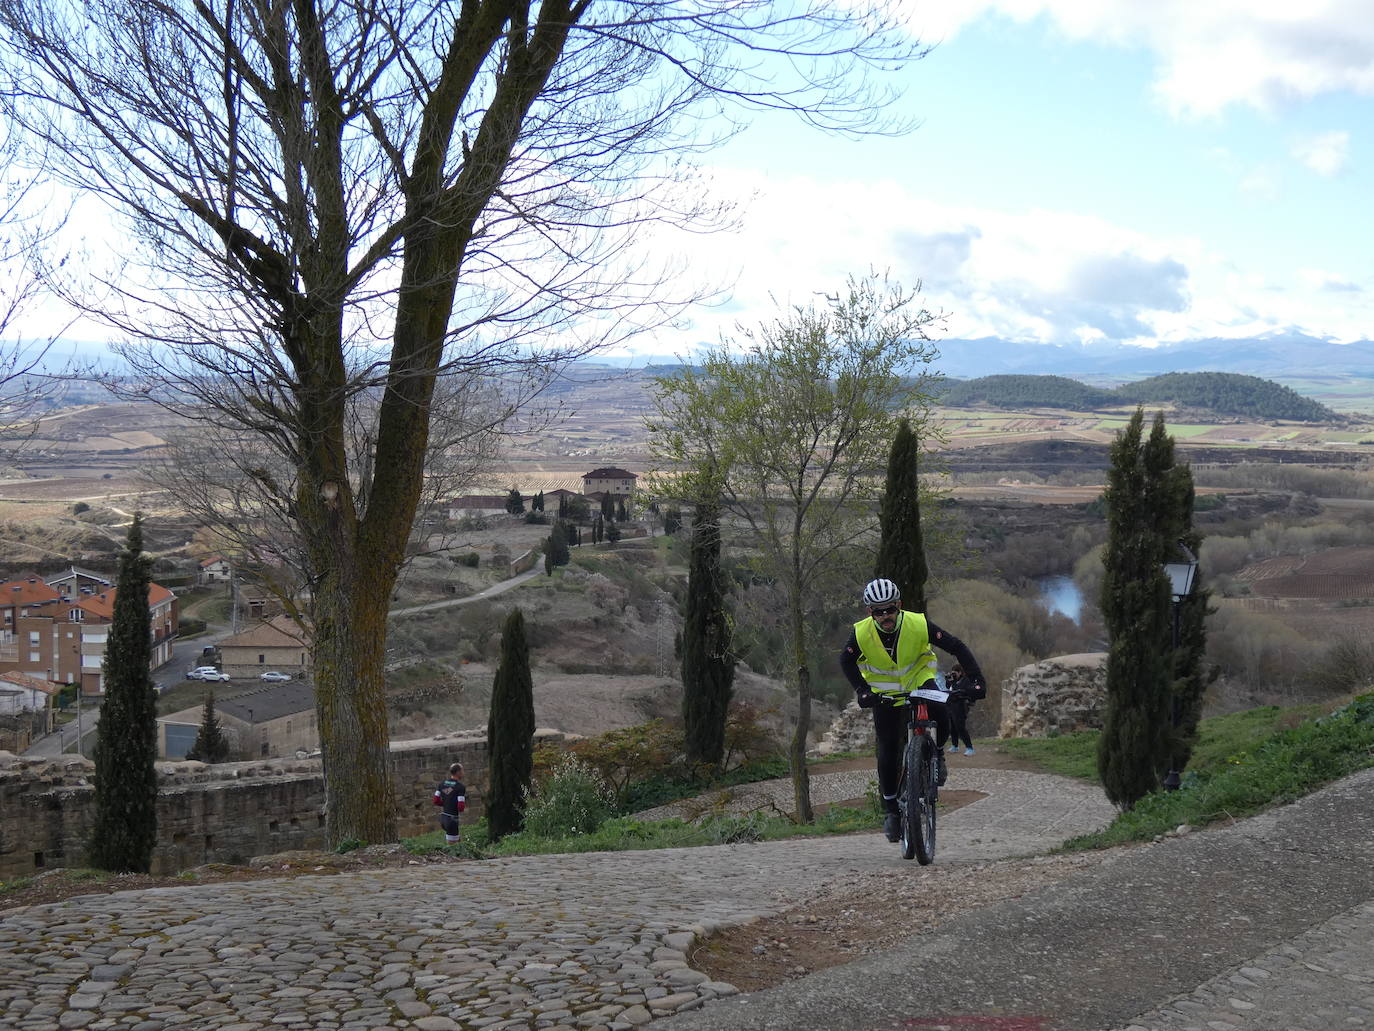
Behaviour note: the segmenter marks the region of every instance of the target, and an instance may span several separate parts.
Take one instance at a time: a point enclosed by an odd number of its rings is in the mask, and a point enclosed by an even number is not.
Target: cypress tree
[[[568,526],[561,521],[555,521],[549,536],[546,540],[546,561],[549,568],[567,565],[571,558],[568,540]]]
[[[628,521],[628,510],[626,501],[623,497],[617,500],[616,509],[616,520],[622,522]]]
[[[558,506],[558,518],[562,519],[567,518],[569,506],[567,494],[560,494]]]
[[[690,549],[688,586],[681,640],[681,672],[684,689],[682,708],[688,760],[719,767],[724,757],[726,715],[732,692],[735,664],[731,649],[731,631],[724,605],[724,586],[720,568],[721,543],[718,505],[703,502],[696,507]]]
[[[609,493],[603,493],[600,504],[600,509],[603,519],[608,522],[614,520],[614,501]]]
[[[525,510],[524,501],[522,496],[518,489],[513,488],[509,490],[505,504],[505,508],[508,514],[517,515],[522,514]]]
[[[1205,656],[1207,642],[1205,622],[1211,595],[1201,584],[1201,574],[1199,570],[1195,577],[1192,593],[1177,604],[1177,612],[1170,615],[1177,619],[1178,643],[1172,654],[1172,675],[1173,705],[1179,718],[1171,746],[1172,768],[1181,771],[1186,767],[1196,743],[1204,692],[1219,671],[1206,665]],[[1195,556],[1199,554],[1202,537],[1193,527],[1195,491],[1190,469],[1185,465],[1175,465],[1169,472],[1166,490],[1174,520],[1171,537]],[[1169,555],[1168,561],[1176,561],[1184,557],[1181,552]]]
[[[186,754],[186,759],[197,760],[211,764],[225,762],[229,755],[229,743],[222,732],[215,712],[213,688],[208,693],[203,708],[202,721],[192,748]]]
[[[543,513],[545,509],[545,502],[544,493],[541,489],[534,497],[531,504],[532,511]]]
[[[510,613],[503,627],[500,660],[494,679],[487,735],[489,780],[486,808],[489,838],[493,841],[522,829],[525,794],[532,778],[535,717],[527,638],[521,609],[516,608]]]
[[[141,515],[136,512],[121,559],[113,612],[102,668],[105,695],[98,726],[95,753],[95,812],[87,854],[90,865],[110,871],[148,873],[157,836],[157,784],[155,764],[157,750],[156,697],[150,670],[152,650],[149,602],[150,560],[143,553]]]
[[[919,441],[908,420],[904,417],[900,422],[890,449],[885,486],[880,508],[880,542],[873,576],[894,580],[900,591],[904,608],[924,613],[926,605],[924,591],[928,570],[924,550],[919,499]]]
[[[1125,811],[1159,786],[1161,774],[1168,767],[1170,742],[1170,656],[1171,634],[1169,584],[1162,566],[1175,552],[1176,516],[1170,498],[1173,443],[1165,432],[1162,415],[1157,416],[1149,439],[1142,443],[1143,411],[1139,408],[1111,446],[1111,460],[1104,497],[1108,522],[1108,535],[1104,559],[1105,571],[1100,602],[1109,641],[1107,665],[1107,699],[1103,730],[1098,743],[1097,766],[1107,797]]]

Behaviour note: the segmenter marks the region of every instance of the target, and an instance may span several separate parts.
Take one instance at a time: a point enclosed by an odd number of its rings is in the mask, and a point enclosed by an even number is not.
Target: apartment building
[[[79,683],[84,696],[97,696],[103,693],[102,666],[117,589],[106,585],[99,577],[74,568],[49,580],[32,573],[0,585],[0,673],[17,672],[56,683]],[[148,600],[152,644],[151,671],[170,661],[178,623],[177,601],[170,589],[150,583]]]

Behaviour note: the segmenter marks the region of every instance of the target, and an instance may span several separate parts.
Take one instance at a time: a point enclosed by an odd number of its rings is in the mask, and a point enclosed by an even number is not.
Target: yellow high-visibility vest
[[[861,651],[858,668],[872,691],[877,694],[896,695],[914,690],[935,679],[938,663],[930,646],[927,622],[923,613],[903,611],[899,617],[896,658],[891,656],[881,642],[876,622],[871,616],[854,625],[855,637]]]

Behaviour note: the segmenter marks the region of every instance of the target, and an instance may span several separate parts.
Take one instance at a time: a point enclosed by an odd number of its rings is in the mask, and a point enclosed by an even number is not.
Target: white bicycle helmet
[[[893,581],[883,578],[873,580],[866,585],[862,595],[864,604],[868,606],[880,606],[898,600],[901,592]]]

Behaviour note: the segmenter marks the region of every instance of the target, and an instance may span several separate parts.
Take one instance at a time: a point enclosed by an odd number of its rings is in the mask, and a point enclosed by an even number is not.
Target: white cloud
[[[1350,133],[1343,131],[1331,131],[1303,137],[1295,141],[1291,149],[1293,156],[1318,174],[1327,177],[1339,174],[1347,166],[1350,137]]]
[[[1368,0],[1310,0],[1301,4],[1286,0],[944,0],[932,14],[921,4],[912,19],[917,32],[929,32],[932,38],[947,38],[977,18],[993,12],[1022,22],[1044,15],[1066,36],[1153,51],[1161,62],[1155,88],[1164,103],[1175,113],[1210,116],[1235,103],[1269,109],[1292,100],[1341,91],[1374,96],[1374,20]]]
[[[1016,214],[985,208],[957,208],[936,204],[894,181],[824,183],[810,178],[757,178],[735,171],[727,179],[736,196],[757,195],[744,214],[745,230],[739,234],[689,238],[682,244],[689,267],[737,278],[729,304],[696,312],[686,333],[639,342],[639,350],[678,354],[734,336],[738,322],[751,325],[779,314],[779,305],[804,304],[840,287],[848,276],[878,269],[905,283],[922,280],[925,306],[948,313],[942,333],[954,338],[997,337],[1041,343],[1104,339],[1138,343],[1206,337],[1239,337],[1292,327],[1339,340],[1363,339],[1374,322],[1374,290],[1363,290],[1336,271],[1306,272],[1293,268],[1277,283],[1211,252],[1199,239],[1151,237],[1087,214],[1042,210]]]
[[[1238,182],[1239,191],[1253,200],[1267,202],[1278,201],[1281,192],[1279,176],[1273,168],[1267,165],[1262,165],[1249,170]]]

